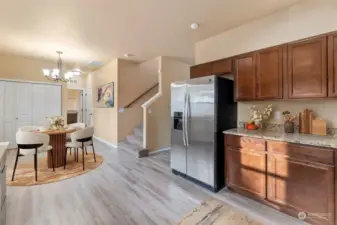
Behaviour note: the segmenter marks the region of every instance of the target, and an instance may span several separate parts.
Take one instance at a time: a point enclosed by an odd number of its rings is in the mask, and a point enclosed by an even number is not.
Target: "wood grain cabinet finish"
[[[315,224],[321,224],[334,225],[334,166],[328,164],[309,162],[308,151],[301,157],[300,151],[302,146],[299,144],[299,150],[294,153],[296,145],[292,145],[290,151],[285,143],[275,143],[280,151],[277,153],[270,151],[268,142],[267,178],[267,199],[272,202],[278,205],[281,211],[285,212],[290,215],[297,217],[299,212],[304,212],[310,215],[305,221]],[[317,148],[317,149],[310,147],[313,151],[312,159],[319,158],[315,161],[323,161],[329,159],[323,155],[326,154],[328,156],[334,153],[332,150],[328,150]]]
[[[266,161],[265,140],[231,135],[226,135],[225,140],[226,151],[227,179],[227,183],[228,187],[237,191],[244,194],[256,199],[266,199]]]
[[[327,97],[327,38],[325,35],[324,37],[314,38],[303,41],[296,42],[288,45],[288,75],[287,79],[288,87],[288,96],[290,99],[303,98],[320,98]]]
[[[212,74],[216,75],[220,75],[232,73],[233,71],[232,59],[223,59],[221,60],[220,60],[212,62]]]
[[[212,64],[208,63],[204,63],[206,64],[195,65],[197,66],[192,66],[190,69],[190,78],[196,78],[211,75],[212,73]]]
[[[299,212],[304,212],[308,215],[305,221],[315,225],[337,225],[337,220],[336,216],[337,208],[337,188],[336,184],[337,180],[337,157],[334,149],[322,148],[311,146],[275,141],[273,141],[229,135],[226,135],[225,139],[226,175],[227,186],[231,189],[245,196],[258,200],[263,203],[274,208],[297,218]],[[256,144],[254,148],[254,139]]]
[[[194,66],[193,65],[190,69],[190,78],[195,78],[212,75],[218,75],[229,74],[233,72],[233,62],[231,58],[227,58],[229,59],[223,59],[207,63]]]
[[[234,149],[229,146],[226,155],[229,169],[227,173],[227,183],[228,187],[237,191],[245,194],[253,198],[264,199],[266,198],[266,156],[265,152],[261,151],[257,151],[252,149]]]
[[[257,94],[256,92],[257,99],[282,99],[283,95],[283,51],[284,47],[280,46],[278,47],[274,47],[259,51],[256,54],[256,84]]]
[[[256,53],[253,53],[249,54],[243,55],[235,59],[235,97],[237,101],[252,100],[256,99],[256,74],[255,59]]]
[[[328,83],[329,93],[329,97],[337,97],[337,33],[333,35],[330,35],[328,38]]]

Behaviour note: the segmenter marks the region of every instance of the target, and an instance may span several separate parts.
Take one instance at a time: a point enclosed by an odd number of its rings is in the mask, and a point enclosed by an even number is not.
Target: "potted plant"
[[[263,122],[267,121],[269,119],[272,112],[272,105],[269,105],[261,112],[257,109],[255,105],[254,105],[250,107],[249,106],[250,114],[250,120],[246,127],[249,130],[255,130],[263,127]]]
[[[65,124],[64,122],[64,118],[60,116],[54,116],[56,117],[51,117],[49,120],[50,124],[50,128],[53,130],[59,130],[63,129]]]
[[[285,111],[281,114],[283,114],[285,120],[284,127],[284,132],[287,133],[294,133],[295,129],[295,124],[294,122],[296,118],[296,115],[291,115],[289,111]]]

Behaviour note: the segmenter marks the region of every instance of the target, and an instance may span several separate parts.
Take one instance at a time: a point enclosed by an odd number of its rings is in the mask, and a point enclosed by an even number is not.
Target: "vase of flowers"
[[[272,105],[268,105],[263,111],[258,110],[254,104],[253,106],[249,107],[250,113],[250,120],[247,126],[247,129],[259,129],[263,128],[263,122],[267,121],[270,117],[272,112]]]
[[[57,116],[49,118],[50,128],[53,130],[59,130],[63,129],[65,124],[64,122],[64,118],[60,116]]]
[[[287,133],[294,133],[295,129],[295,125],[294,120],[295,122],[296,117],[295,115],[291,115],[289,111],[285,111],[281,114],[283,114],[285,122],[284,125],[284,132]]]

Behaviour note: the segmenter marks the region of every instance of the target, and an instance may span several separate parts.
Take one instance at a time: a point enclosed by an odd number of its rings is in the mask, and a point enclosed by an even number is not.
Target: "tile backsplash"
[[[329,100],[325,99],[320,100],[319,99],[315,100],[286,100],[262,101],[238,102],[238,121],[249,121],[250,115],[248,107],[254,105],[259,109],[263,110],[267,105],[272,104],[273,106],[273,113],[267,123],[279,124],[283,124],[284,122],[282,114],[280,120],[275,119],[274,112],[279,111],[283,112],[287,110],[292,114],[296,114],[297,116],[296,124],[298,124],[298,117],[299,113],[305,109],[309,109],[313,110],[315,116],[319,118],[327,121],[327,128],[337,128],[337,99],[333,99]]]

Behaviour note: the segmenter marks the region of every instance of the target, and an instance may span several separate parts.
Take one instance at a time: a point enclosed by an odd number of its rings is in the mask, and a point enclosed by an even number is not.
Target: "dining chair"
[[[16,140],[18,147],[14,168],[12,176],[12,181],[14,181],[15,172],[16,170],[19,157],[30,155],[34,155],[35,182],[36,180],[37,182],[37,166],[38,168],[37,155],[40,153],[51,151],[52,161],[53,167],[53,171],[55,171],[52,146],[49,145],[49,135],[41,133],[29,132],[24,132],[20,131],[16,133]]]
[[[19,128],[18,131],[21,132],[25,132],[38,131],[40,127],[36,126],[23,126]]]
[[[94,127],[90,126],[81,130],[71,133],[71,142],[67,142],[66,145],[66,151],[64,165],[64,169],[66,168],[67,156],[67,150],[72,148],[74,149],[75,159],[77,158],[77,162],[78,160],[78,149],[81,148],[82,150],[83,170],[85,169],[84,154],[86,150],[87,152],[87,147],[92,146],[93,153],[94,157],[94,161],[96,162],[96,157],[93,142]]]
[[[69,129],[76,129],[80,130],[85,128],[85,124],[83,123],[71,123],[73,124],[68,124],[67,127]],[[70,138],[71,133],[67,133],[66,136],[67,141],[71,141],[71,136]],[[71,154],[71,148],[70,150],[70,156]],[[87,152],[86,153],[87,155]]]

